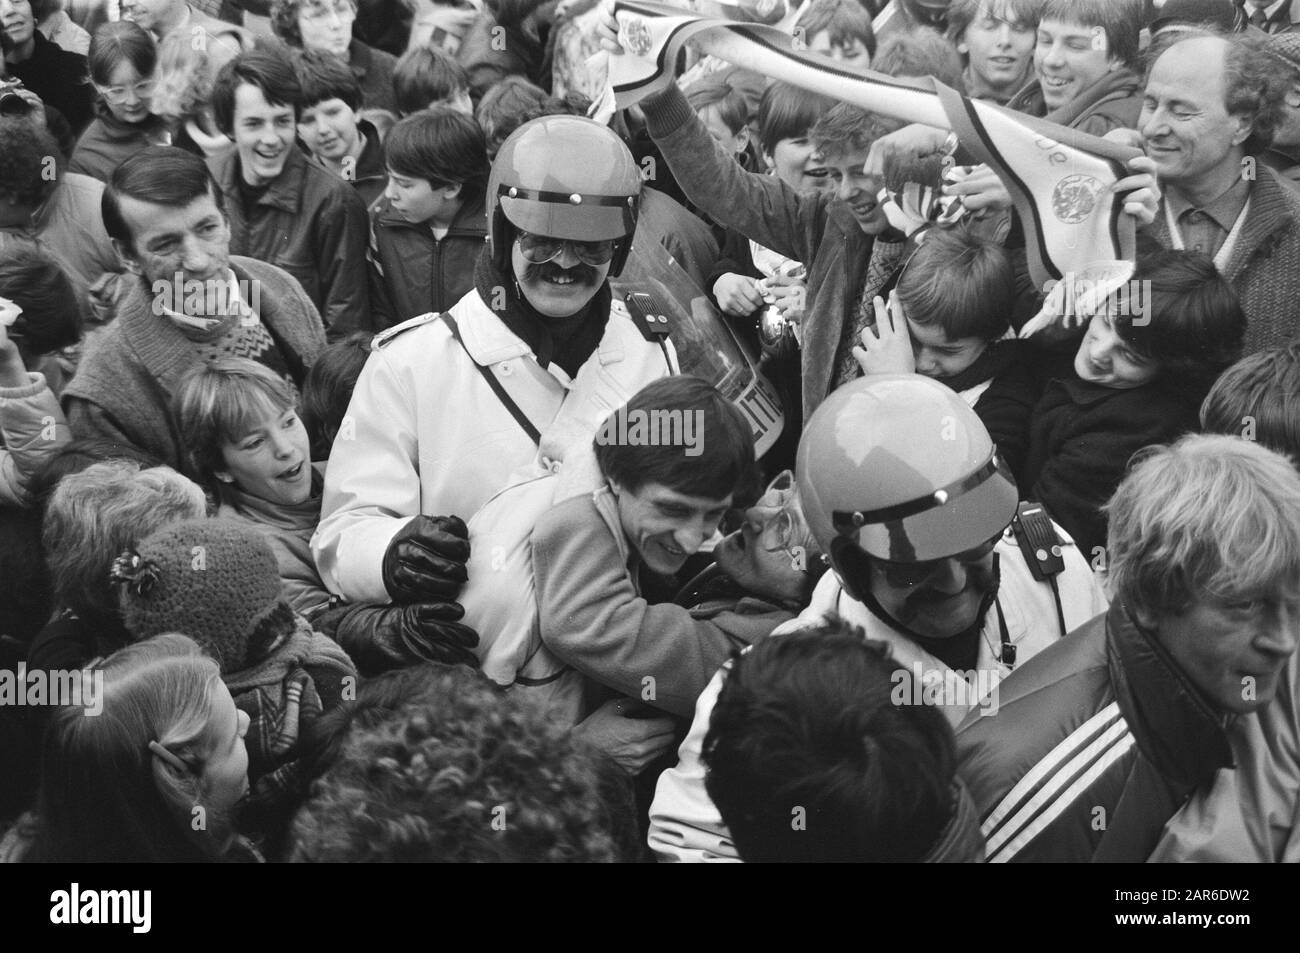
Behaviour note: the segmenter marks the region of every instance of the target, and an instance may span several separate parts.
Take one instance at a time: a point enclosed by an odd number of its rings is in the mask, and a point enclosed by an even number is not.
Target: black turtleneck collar
[[[1120,601],[1111,604],[1106,619],[1108,665],[1118,703],[1141,751],[1166,778],[1188,785],[1198,785],[1208,780],[1221,768],[1233,766],[1232,752],[1225,729],[1229,717],[1212,708],[1150,631],[1143,630]]]
[[[486,246],[480,254],[475,266],[475,284],[481,298],[501,319],[508,329],[528,345],[544,369],[554,362],[572,379],[595,351],[604,334],[610,312],[611,292],[607,280],[584,308],[575,315],[559,318],[545,316],[536,311],[522,294],[514,275],[504,276],[493,263],[489,250]],[[494,303],[504,299],[504,308],[494,308]]]

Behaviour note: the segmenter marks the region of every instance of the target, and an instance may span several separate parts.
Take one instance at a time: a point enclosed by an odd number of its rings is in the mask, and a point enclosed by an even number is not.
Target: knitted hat
[[[1269,35],[1263,46],[1263,51],[1269,56],[1288,70],[1292,72],[1300,72],[1300,33],[1280,33]]]
[[[1226,33],[1238,32],[1245,28],[1246,21],[1239,6],[1230,0],[1168,0],[1151,22],[1149,27],[1151,35],[1176,24],[1183,27],[1204,26],[1214,28]]]
[[[223,675],[241,671],[265,656],[280,640],[294,631],[295,615],[281,599],[281,584],[275,555],[260,532],[223,519],[195,519],[173,523],[149,535],[134,549],[114,562],[113,580],[123,584],[120,601],[125,626],[138,640],[169,632],[187,634],[218,662]]]

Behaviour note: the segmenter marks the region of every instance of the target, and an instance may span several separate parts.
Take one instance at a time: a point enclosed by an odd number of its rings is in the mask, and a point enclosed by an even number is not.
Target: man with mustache
[[[430,594],[453,599],[464,580],[469,548],[461,519],[432,518],[433,513],[468,517],[510,482],[515,472],[577,438],[592,440],[602,420],[646,384],[678,371],[667,328],[634,323],[621,301],[614,300],[607,279],[618,275],[630,251],[640,205],[641,173],[626,145],[607,127],[578,116],[547,116],[522,125],[501,145],[486,189],[489,244],[477,259],[473,288],[445,314],[426,314],[393,327],[377,337],[332,450],[319,527],[311,545],[323,580],[331,590],[353,601],[427,601]]]
[[[898,704],[935,704],[954,727],[972,710],[996,713],[998,680],[1106,608],[1106,600],[1082,555],[1063,531],[1048,522],[1037,525],[1056,534],[1056,543],[1032,536],[1022,525],[1035,522],[1034,513],[1018,517],[1018,491],[980,420],[956,392],[920,375],[881,374],[853,382],[830,395],[805,426],[795,469],[803,511],[818,546],[830,559],[833,571],[822,577],[805,612],[790,627],[817,623],[832,612],[888,646],[894,660],[925,690],[909,693]],[[734,860],[736,851],[705,789],[700,753],[726,669],[701,693],[691,731],[681,747],[678,766],[661,776],[651,811],[650,845],[663,861]],[[1026,558],[1019,537],[1031,539]],[[976,693],[993,686],[974,706]]]

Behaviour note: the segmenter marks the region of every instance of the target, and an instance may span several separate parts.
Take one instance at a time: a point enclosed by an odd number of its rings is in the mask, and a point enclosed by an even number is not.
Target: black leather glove
[[[474,629],[459,622],[465,611],[455,601],[402,606],[347,605],[328,610],[313,621],[318,631],[335,639],[353,659],[362,674],[369,675],[426,661],[479,667],[479,660],[474,651],[480,640]]]
[[[404,604],[435,602],[454,599],[467,579],[465,564],[470,555],[467,528],[459,517],[432,517],[420,515],[410,520],[390,542],[382,563],[382,577],[386,590],[395,603]]]

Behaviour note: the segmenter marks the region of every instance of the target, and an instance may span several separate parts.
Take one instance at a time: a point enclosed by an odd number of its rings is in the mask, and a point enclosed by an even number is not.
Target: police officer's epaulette
[[[611,314],[617,314],[620,308],[629,316],[646,341],[660,342],[670,336],[670,328],[669,319],[651,295],[643,293],[630,293],[625,296],[625,304],[615,299],[611,304]]]
[[[414,328],[428,324],[437,320],[441,317],[441,313],[430,312],[407,320],[391,327],[375,335],[372,339],[370,349],[376,351],[383,347],[399,335]]]

